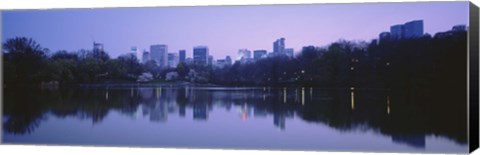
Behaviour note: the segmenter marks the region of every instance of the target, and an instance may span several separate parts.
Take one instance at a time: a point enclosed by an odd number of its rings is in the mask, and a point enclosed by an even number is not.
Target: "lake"
[[[55,90],[37,90],[33,89],[13,90],[4,89],[3,114],[3,143],[14,144],[34,144],[104,146],[170,147],[191,148],[212,148],[339,151],[398,152],[421,152],[468,153],[466,107],[465,103],[451,103],[456,97],[435,94],[431,92],[398,91],[385,89],[347,88],[326,89],[307,87],[222,87],[176,86],[158,86],[88,87],[79,87]]]

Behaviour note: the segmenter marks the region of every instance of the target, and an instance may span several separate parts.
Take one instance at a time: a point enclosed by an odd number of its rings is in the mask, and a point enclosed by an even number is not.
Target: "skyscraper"
[[[465,25],[456,25],[452,27],[452,31],[458,31],[456,32],[461,31],[467,31],[467,26]]]
[[[206,65],[207,65],[208,62],[209,50],[207,46],[197,46],[193,48],[193,61],[195,64]]]
[[[226,56],[225,61],[227,65],[232,65],[232,60],[230,56]]]
[[[273,44],[273,52],[275,55],[279,55],[284,54],[285,44],[285,38],[279,38],[281,39],[277,39]]]
[[[399,25],[394,25],[390,27],[390,34],[392,39],[399,39],[403,38],[403,36],[404,26],[401,24],[397,24]]]
[[[417,38],[423,36],[423,20],[415,20],[406,23],[402,25],[403,24],[394,25],[390,27],[390,35],[392,39],[400,39]]]
[[[239,51],[237,53],[237,60],[246,60],[251,58],[251,51],[247,49],[239,49]]]
[[[293,57],[294,55],[294,49],[292,48],[285,48],[284,51],[285,55],[287,55],[289,57]]]
[[[103,51],[104,53],[104,45],[100,43],[93,42],[93,56],[96,58],[100,58],[102,53]]]
[[[262,57],[266,57],[267,51],[265,50],[254,50],[254,60],[256,61],[262,58]]]
[[[143,54],[136,46],[132,46],[130,52],[131,50],[131,54],[135,55],[138,61],[141,61],[142,55]]]
[[[389,40],[391,36],[390,32],[383,32],[379,34],[379,41],[381,42],[387,40]]]
[[[418,38],[422,36],[423,34],[423,20],[414,20],[416,21],[411,21],[404,24],[404,34],[403,38]]]
[[[168,62],[168,46],[166,45],[151,45],[150,48],[150,55],[152,60],[156,61],[157,65],[160,67],[166,67]]]
[[[171,68],[176,68],[176,67],[178,64],[178,57],[177,53],[168,53],[168,67]]]
[[[221,68],[225,67],[226,66],[226,62],[225,59],[218,59],[216,62],[216,64],[214,66]]]
[[[142,63],[145,63],[151,59],[150,57],[150,53],[148,51],[144,50],[142,56]]]
[[[179,62],[181,63],[185,63],[186,55],[186,50],[179,50]]]
[[[213,63],[214,59],[212,55],[210,55],[208,56],[208,60],[207,64],[209,65],[213,65]]]

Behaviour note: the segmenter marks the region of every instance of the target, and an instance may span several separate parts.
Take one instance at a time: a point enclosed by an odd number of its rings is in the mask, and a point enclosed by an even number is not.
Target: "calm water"
[[[233,148],[256,149],[298,150],[355,151],[398,152],[440,152],[463,153],[468,151],[466,128],[466,110],[462,103],[452,103],[451,97],[425,93],[394,92],[385,90],[361,89],[326,89],[303,87],[272,88],[264,87],[245,88],[152,86],[148,87],[73,88],[64,90],[5,90],[3,125],[3,142],[17,144],[101,145],[106,146],[178,147],[197,148]]]

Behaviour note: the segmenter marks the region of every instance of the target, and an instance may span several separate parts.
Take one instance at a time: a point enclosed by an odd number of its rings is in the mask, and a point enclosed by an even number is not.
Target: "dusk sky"
[[[423,2],[421,3],[373,3],[339,4],[291,5],[232,6],[190,7],[125,8],[91,9],[22,10],[14,11],[2,11],[2,42],[17,36],[22,36],[32,38],[44,47],[48,48],[52,51],[62,50],[73,51],[81,49],[92,49],[93,40],[104,44],[106,51],[113,57],[130,52],[131,46],[136,46],[141,50],[149,50],[149,46],[153,44],[167,44],[169,52],[177,52],[181,49],[187,49],[187,57],[192,57],[193,46],[206,45],[215,59],[223,59],[227,54],[235,58],[238,49],[245,48],[250,50],[263,49],[271,52],[274,41],[281,37],[286,38],[286,48],[295,48],[295,52],[308,45],[324,46],[340,39],[368,41],[377,38],[380,32],[389,31],[391,25],[399,24],[418,19],[424,20],[424,33],[434,34],[438,32],[450,30],[452,26],[460,24],[468,25],[468,2]]]

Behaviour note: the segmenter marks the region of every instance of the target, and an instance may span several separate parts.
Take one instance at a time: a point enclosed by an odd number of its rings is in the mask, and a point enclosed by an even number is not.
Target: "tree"
[[[42,47],[33,40],[29,38],[21,37],[11,39],[7,40],[3,45],[4,60],[8,67],[5,74],[10,74],[6,80],[13,83],[20,84],[33,84],[41,82],[40,74],[40,70],[45,66],[47,49]]]

